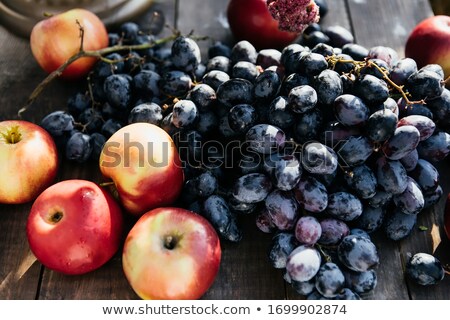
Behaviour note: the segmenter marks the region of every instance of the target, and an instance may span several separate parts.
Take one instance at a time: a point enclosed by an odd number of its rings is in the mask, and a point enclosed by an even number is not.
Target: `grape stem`
[[[109,63],[113,63],[116,61],[110,61],[103,56],[116,52],[148,49],[174,40],[181,35],[178,32],[165,38],[158,39],[152,42],[136,45],[118,45],[105,48],[98,50],[83,50],[83,46],[80,44],[80,51],[71,57],[57,69],[49,74],[33,91],[25,104],[18,112],[18,117],[21,118],[23,113],[30,107],[43,91],[52,81],[60,76],[67,68],[71,64],[81,58],[88,57],[92,57],[100,59]],[[84,32],[80,32],[80,35],[84,37]]]
[[[408,96],[408,93],[404,91],[404,86],[396,84],[395,82],[390,79],[388,74],[386,70],[378,65],[372,61],[368,60],[362,61],[357,61],[349,59],[344,59],[333,55],[326,58],[329,63],[334,67],[338,63],[350,63],[354,65],[357,74],[363,67],[373,67],[379,71],[383,75],[383,79],[393,88],[401,94],[407,105],[418,104],[426,104],[425,100],[417,101],[411,101]],[[450,81],[450,77],[445,80],[445,82]]]

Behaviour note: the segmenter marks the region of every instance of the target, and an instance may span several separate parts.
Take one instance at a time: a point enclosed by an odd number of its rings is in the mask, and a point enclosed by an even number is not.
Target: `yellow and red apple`
[[[0,124],[0,203],[11,204],[16,204],[25,203],[33,200],[46,188],[54,181],[58,170],[58,153],[54,142],[49,134],[42,128],[28,121],[17,120],[1,121]]]
[[[108,34],[105,26],[101,20],[93,13],[84,9],[73,9],[40,21],[33,27],[30,37],[30,43],[32,52],[37,62],[47,73],[51,73],[57,69],[71,57],[79,52],[81,47],[80,26],[84,29],[83,50],[98,50],[108,46]],[[68,79],[79,79],[85,76],[92,68],[96,61],[96,58],[90,57],[85,57],[77,60],[69,65],[66,70],[62,73],[61,77]]]
[[[120,207],[111,195],[94,183],[86,180],[66,180],[53,185],[40,194],[33,204],[27,222],[26,231],[30,248],[36,257],[44,266],[61,273],[73,275],[86,273],[97,269],[106,263],[118,251],[123,239],[123,219]]]
[[[406,43],[405,50],[405,56],[414,59],[417,63],[419,68],[429,64],[438,64],[442,66],[446,77],[450,76],[450,16],[439,15],[430,17],[417,24],[409,36]]]
[[[113,181],[122,204],[130,214],[140,215],[151,209],[172,204],[177,198],[181,191],[184,180],[184,176],[178,151],[171,137],[160,127],[147,123],[135,123],[126,126],[114,133],[105,144],[102,150],[99,163],[102,174]]]
[[[219,269],[221,257],[220,241],[214,229],[205,218],[193,212],[180,208],[167,207],[152,210],[144,214],[137,222],[128,234],[124,245],[122,259],[124,273],[132,288],[141,299],[163,300],[174,299],[178,300],[187,299],[191,300],[200,298],[210,287],[214,281]]]

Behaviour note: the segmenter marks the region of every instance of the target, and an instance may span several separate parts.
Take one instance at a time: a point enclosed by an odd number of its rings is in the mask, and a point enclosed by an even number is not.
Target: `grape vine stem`
[[[155,40],[151,42],[137,45],[119,45],[108,47],[98,50],[84,50],[83,46],[84,34],[84,28],[80,26],[80,36],[81,40],[80,49],[77,53],[72,56],[58,68],[54,71],[48,74],[48,76],[33,90],[26,103],[18,112],[18,117],[22,119],[22,114],[28,110],[28,109],[35,101],[47,86],[55,79],[62,75],[69,65],[81,58],[90,57],[99,59],[108,63],[112,63],[116,62],[104,57],[111,53],[123,51],[143,50],[167,43],[176,39],[180,34],[178,31],[167,37]]]

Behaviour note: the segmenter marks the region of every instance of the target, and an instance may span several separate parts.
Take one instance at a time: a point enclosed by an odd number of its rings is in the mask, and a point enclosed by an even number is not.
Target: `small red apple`
[[[84,30],[83,50],[98,50],[108,46],[108,34],[104,24],[94,13],[84,9],[73,9],[62,13],[58,14],[37,23],[32,30],[30,38],[30,43],[32,52],[36,60],[43,69],[49,74],[54,71],[80,50],[81,41],[80,36],[80,25]],[[79,79],[86,75],[92,68],[96,61],[96,58],[86,57],[73,62],[63,73],[62,77],[66,79]]]
[[[210,288],[219,270],[221,255],[220,241],[214,229],[205,218],[188,210],[177,208],[159,208],[148,212],[139,219],[127,236],[124,247],[122,259],[124,272],[133,290],[143,299],[161,300],[174,299],[198,299]]]
[[[75,275],[83,274],[94,270],[105,264],[118,250],[122,240],[123,220],[120,207],[109,194],[93,182],[82,180],[66,180],[53,185],[44,191],[34,202],[28,218],[26,230],[29,244],[32,251],[36,257],[42,264],[50,269],[66,274]]]
[[[113,134],[103,147],[100,157],[100,170],[104,176],[111,179],[114,183],[121,201],[126,210],[131,214],[140,215],[151,209],[172,204],[177,198],[183,186],[184,176],[179,155],[173,140],[164,130],[157,126],[147,123],[134,123],[124,127]]]
[[[42,128],[28,121],[14,120],[0,122],[0,203],[13,204],[25,203],[33,200],[46,188],[54,181],[58,170],[58,156],[56,146],[50,135]]]
[[[247,40],[253,44],[257,49],[272,48],[281,49],[292,42],[297,38],[298,34],[296,33],[281,31],[278,27],[278,22],[271,15],[267,7],[266,0],[231,0],[228,5],[227,12],[228,21],[232,32],[237,40]]]
[[[438,64],[442,66],[446,77],[450,76],[450,16],[439,15],[430,17],[422,21],[418,24],[416,26],[408,37],[405,48],[405,56],[414,59],[417,63],[419,68],[429,64]]]

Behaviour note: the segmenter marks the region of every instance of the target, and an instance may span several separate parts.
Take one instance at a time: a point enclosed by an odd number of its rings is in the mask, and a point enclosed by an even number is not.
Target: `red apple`
[[[55,15],[37,23],[32,30],[30,38],[30,43],[32,52],[36,60],[43,69],[48,73],[53,72],[75,54],[79,52],[81,43],[80,34],[80,28],[76,21],[84,28],[84,37],[83,46],[84,50],[96,50],[104,48],[108,46],[108,35],[104,24],[96,15],[89,11],[84,9],[73,9],[63,13]],[[68,79],[79,79],[85,76],[92,68],[97,58],[85,57],[74,62],[63,72],[62,77]]]
[[[12,120],[0,122],[0,203],[14,204],[25,203],[33,200],[46,188],[54,181],[58,170],[58,156],[56,146],[50,135],[42,128],[28,121],[19,121]]]
[[[279,30],[277,21],[273,18],[269,12],[266,4],[266,0],[231,0],[228,5],[227,12],[228,21],[232,32],[237,40],[247,40],[253,44],[257,49],[272,48],[281,49],[292,42],[297,38],[298,34]]]
[[[206,219],[199,215],[188,210],[177,208],[159,208],[148,212],[139,219],[128,235],[125,242],[122,259],[124,272],[134,291],[143,299],[161,300],[174,299],[198,299],[209,289],[217,275],[220,266],[221,254],[220,242],[216,232]]]
[[[106,143],[100,155],[100,169],[103,175],[113,181],[117,190],[120,199],[125,209],[132,214],[139,215],[151,209],[172,204],[177,198],[182,189],[184,177],[178,152],[173,141],[165,131],[157,126],[147,123],[135,123],[124,127],[115,133]]]
[[[420,68],[428,64],[438,64],[442,66],[446,77],[450,76],[450,16],[439,15],[437,16],[433,16],[424,20],[418,24],[416,26],[408,37],[405,48],[405,56],[414,59]]]
[[[82,180],[66,180],[53,185],[47,189],[35,200],[28,218],[26,229],[29,244],[32,251],[36,257],[42,264],[50,269],[66,274],[75,275],[83,274],[94,270],[105,264],[118,250],[122,240],[123,220],[120,207],[109,194],[93,182]]]

